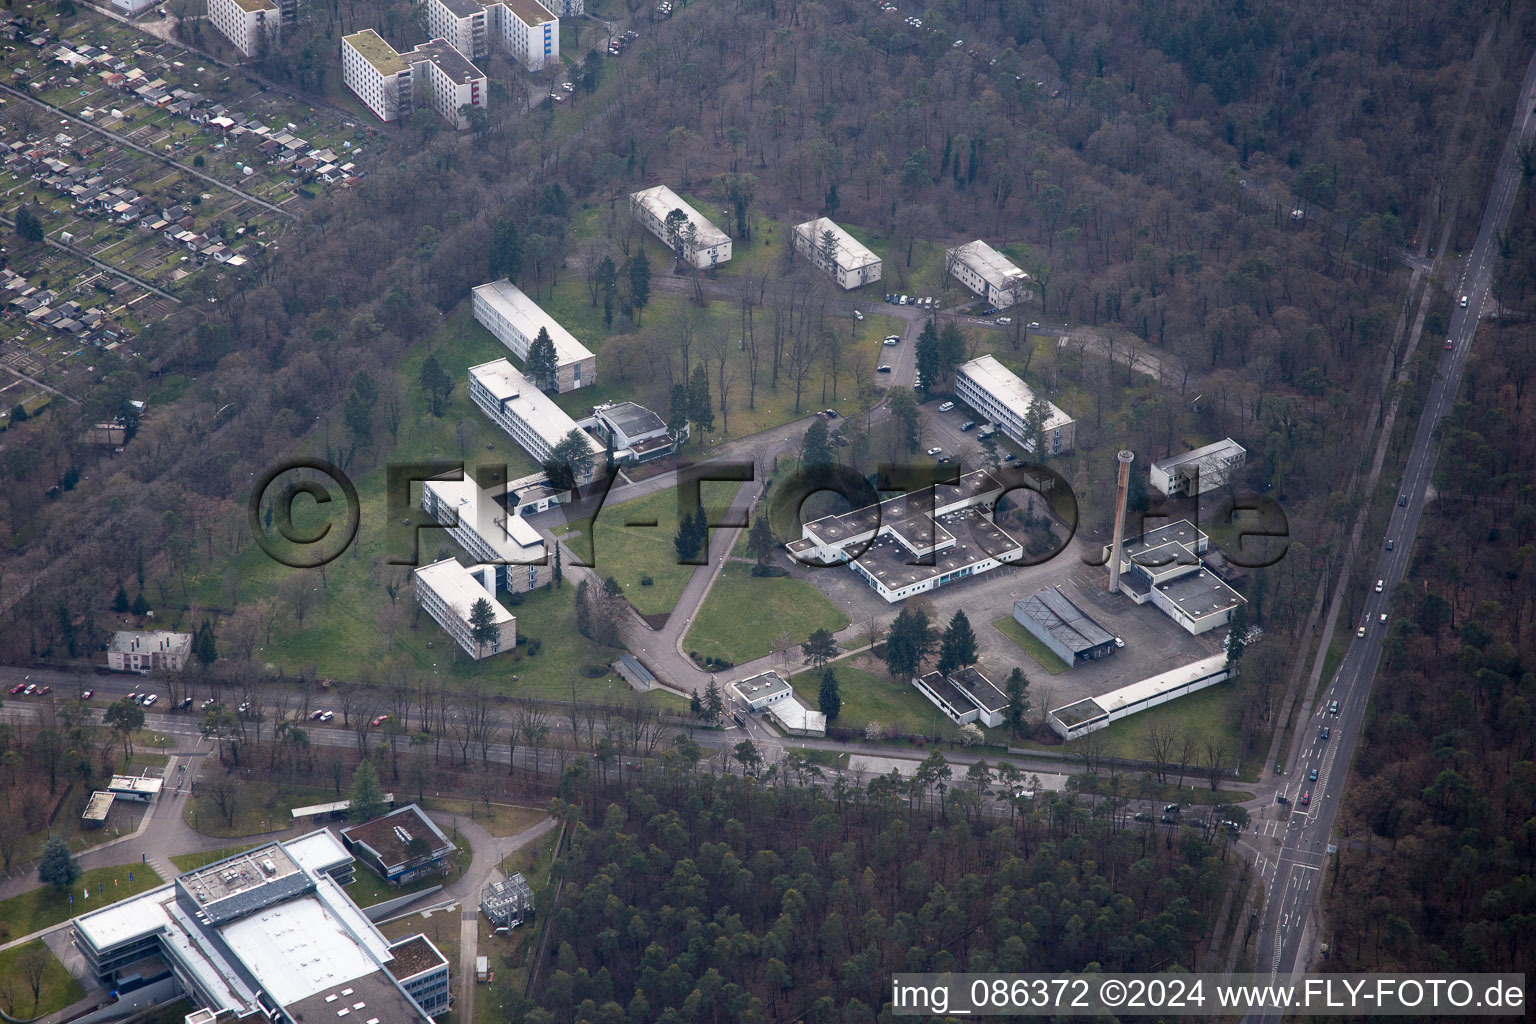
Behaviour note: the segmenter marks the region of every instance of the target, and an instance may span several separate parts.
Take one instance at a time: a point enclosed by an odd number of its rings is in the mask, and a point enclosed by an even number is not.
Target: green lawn
[[[836,751],[818,748],[806,748],[790,747],[789,751],[799,755],[809,762],[825,767],[839,769],[847,769],[849,762],[850,754],[846,751]]]
[[[446,885],[460,878],[473,859],[468,842],[461,835],[455,842],[461,849],[453,856],[451,866],[446,874],[424,879],[402,886],[390,886],[360,862],[356,867],[354,882],[344,888],[359,907],[367,907],[400,896],[420,891],[435,885]]]
[[[69,889],[60,892],[45,884],[0,902],[0,924],[8,925],[13,939],[43,929],[82,913],[95,909],[158,886],[162,881],[152,867],[142,863],[130,863],[117,866],[108,866],[85,871]]]
[[[294,808],[329,802],[338,799],[333,789],[281,785],[269,782],[247,782],[241,788],[241,799],[236,807],[232,825],[218,809],[211,795],[204,790],[187,802],[183,814],[185,822],[204,835],[221,838],[237,838],[288,829],[294,824],[290,811]]]
[[[1071,668],[1009,615],[993,620],[992,625],[1007,638],[1012,641],[1032,660],[1039,666],[1052,675],[1059,675]]]
[[[493,836],[502,837],[515,835],[539,823],[549,816],[548,810],[539,808],[492,803],[488,812],[485,804],[477,800],[438,798],[425,798],[421,803],[428,810],[452,812],[476,822]]]
[[[0,977],[8,978],[8,983],[0,985],[0,1006],[8,1014],[19,1019],[31,1019],[60,1010],[85,997],[85,991],[42,940],[37,940],[0,952]],[[36,1000],[21,966],[24,960],[40,956],[45,966]]]
[[[788,577],[752,578],[750,565],[732,561],[722,569],[685,639],[685,649],[702,657],[713,656],[738,664],[772,653],[775,639],[785,633],[798,644],[819,628],[834,632],[848,625],[849,619],[808,582]]]
[[[183,872],[188,872],[253,848],[261,844],[245,844],[209,851],[176,855],[170,858],[173,864]]]
[[[919,735],[931,735],[936,726],[941,737],[958,737],[958,728],[910,684],[901,685],[888,678],[882,670],[871,671],[853,666],[854,662],[869,663],[870,659],[862,656],[832,663],[838,679],[842,706],[834,726],[861,730],[871,721],[879,722],[887,731]],[[821,671],[809,670],[793,676],[791,682],[800,700],[812,708],[818,707],[821,678]]]
[[[1235,754],[1240,748],[1236,731],[1232,724],[1231,706],[1236,697],[1234,683],[1224,682],[1195,693],[1116,721],[1093,735],[1102,738],[1104,754],[1144,760],[1148,758],[1143,739],[1149,727],[1156,724],[1176,730],[1188,730],[1202,741],[1209,736],[1226,739],[1229,750]],[[1076,749],[1077,741],[1059,748],[1069,753]]]
[[[604,578],[612,576],[620,583],[625,597],[643,614],[667,614],[675,607],[696,566],[680,564],[674,542],[677,532],[679,495],[668,489],[632,501],[602,506],[596,517],[595,534],[590,520],[581,520],[572,527],[592,539],[591,559],[595,571]],[[699,492],[712,520],[719,519],[741,484],[734,482],[704,482]],[[583,540],[567,543],[573,551],[586,558],[587,546]],[[642,577],[650,577],[652,585],[642,586]]]

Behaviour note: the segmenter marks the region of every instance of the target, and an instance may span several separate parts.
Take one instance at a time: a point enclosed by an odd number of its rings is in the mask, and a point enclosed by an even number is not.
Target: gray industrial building
[[[1013,618],[1069,666],[1113,654],[1116,648],[1114,636],[1079,607],[1057,588],[1046,588],[1014,603]]]

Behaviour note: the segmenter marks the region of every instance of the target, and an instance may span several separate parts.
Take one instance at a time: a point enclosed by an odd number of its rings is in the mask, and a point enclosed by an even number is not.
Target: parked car
[[[1004,316],[1002,317],[998,317],[995,322],[999,325],[1008,325],[1012,323],[1011,317]]]
[[[1175,817],[1169,814],[1163,814],[1160,818],[1161,823],[1168,824],[1176,824],[1177,820]]]
[[[327,710],[322,713],[320,719],[323,722],[328,722],[332,721],[334,717],[334,712]]]
[[[935,457],[941,455],[944,450],[940,447],[933,447],[927,450],[927,455],[930,457]]]
[[[946,401],[938,407],[938,412],[947,412],[952,410],[956,407],[952,401]]]
[[[145,696],[142,702],[142,706],[147,707],[151,706],[156,703],[158,699],[158,695],[151,693]]]
[[[975,428],[977,424],[975,421],[967,421],[961,425],[960,430],[963,432],[967,432]]]
[[[1125,642],[1121,636],[1117,635],[1114,638],[1114,644],[1116,648],[1125,648]]]
[[[1150,822],[1154,819],[1149,814],[1138,812],[1133,816],[1135,821],[1140,822]]]
[[[22,693],[26,687],[26,683],[18,683],[12,687],[9,691],[11,695],[17,695]]]
[[[139,692],[131,691],[122,698],[125,701],[138,703],[137,702],[140,696]]]
[[[901,340],[900,336],[892,335],[885,338],[883,342],[884,346],[894,346],[899,345]]]
[[[94,696],[94,690],[87,689],[81,693],[80,699],[83,701],[88,701]]]
[[[211,698],[209,698],[200,703],[200,709],[206,711],[214,706],[216,702]]]
[[[184,711],[192,707],[195,699],[189,696],[182,699],[177,705],[178,710]]]
[[[32,695],[36,692],[37,688],[36,684],[27,683],[24,688],[23,693],[25,695]]]
[[[369,726],[373,727],[378,727],[384,724],[391,716],[388,714],[382,714],[373,719]]]
[[[1181,805],[1177,803],[1170,803],[1165,806],[1164,812],[1172,814],[1179,813],[1181,812]]]
[[[838,413],[834,410],[829,408],[822,411],[822,414],[829,420],[838,418]]]
[[[892,373],[892,367],[887,364],[882,364],[877,367],[877,373]]]
[[[1042,325],[1038,322],[1031,322],[1027,325],[1029,329],[1040,329]]]
[[[244,715],[248,713],[252,707],[249,701],[243,702],[239,705],[237,710],[239,714]]]
[[[864,316],[861,311],[855,309],[852,313],[853,319],[860,321],[864,320]]]
[[[1011,462],[1016,460],[1016,456],[1013,452],[1009,452],[1004,455],[1003,460],[1005,462]]]
[[[310,713],[308,717],[312,721],[319,721],[324,711],[317,709]]]

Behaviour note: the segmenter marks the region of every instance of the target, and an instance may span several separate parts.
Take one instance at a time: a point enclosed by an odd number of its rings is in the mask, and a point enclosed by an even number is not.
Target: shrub
[[[528,654],[530,657],[538,654],[542,646],[542,639],[536,638],[529,641],[528,646]]]
[[[756,577],[785,577],[789,575],[787,570],[778,566],[754,566],[751,570],[751,576]]]
[[[639,581],[641,586],[646,587],[653,586],[654,580],[649,576],[642,576]]]
[[[521,606],[524,602],[524,594],[517,592],[508,592],[503,600],[506,605],[513,607]]]
[[[581,666],[578,670],[579,674],[584,678],[593,679],[600,678],[608,674],[608,666],[587,664]]]

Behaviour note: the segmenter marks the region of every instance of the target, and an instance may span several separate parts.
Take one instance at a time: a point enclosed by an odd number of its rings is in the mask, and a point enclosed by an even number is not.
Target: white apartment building
[[[210,22],[242,55],[249,57],[259,52],[265,39],[279,32],[282,11],[274,0],[208,0],[207,14]]]
[[[1223,487],[1239,473],[1246,460],[1246,449],[1229,437],[1221,441],[1152,463],[1149,470],[1149,480],[1152,487],[1168,497],[1181,495],[1190,496]]]
[[[498,45],[530,71],[537,71],[559,60],[559,16],[535,0],[426,0],[426,11],[429,33],[436,38],[443,38],[469,58],[488,57],[493,45]]]
[[[549,556],[542,536],[523,517],[508,513],[505,506],[508,484],[482,488],[468,471],[461,480],[432,480],[423,483],[421,507],[477,564],[472,571],[486,589],[522,593],[536,589],[549,580]]]
[[[407,117],[419,107],[431,109],[459,130],[470,127],[464,108],[486,108],[489,79],[445,39],[434,39],[401,54],[370,28],[343,38],[341,52],[344,84],[382,121],[389,122]]]
[[[125,631],[116,632],[107,653],[107,665],[110,670],[146,673],[154,670],[181,671],[191,654],[193,634],[167,631]]]
[[[881,279],[882,261],[878,256],[828,218],[819,219],[795,226],[793,238],[796,251],[806,256],[816,266],[831,275],[841,288],[849,290]],[[823,248],[823,239],[828,231],[833,235],[833,248],[830,260]]]
[[[1075,421],[1052,403],[1046,402],[1046,416],[1043,426],[1048,452],[1033,453],[1034,440],[1026,428],[1030,407],[1036,396],[1028,385],[991,355],[987,354],[963,364],[955,370],[955,395],[982,417],[991,420],[1013,440],[1038,457],[1068,453],[1075,446]]]
[[[494,592],[487,589],[482,578],[451,557],[439,562],[416,569],[414,573],[416,599],[422,606],[454,639],[464,651],[477,660],[514,648],[516,644],[516,618],[495,600]],[[475,603],[482,598],[490,603],[498,630],[497,638],[486,644],[476,644],[471,635],[471,615]]]
[[[547,331],[555,349],[557,368],[557,391],[563,393],[596,383],[595,355],[516,286],[505,278],[478,286],[471,291],[474,317],[526,365],[530,349],[541,327]]]
[[[505,358],[471,367],[468,372],[470,398],[487,416],[510,436],[541,466],[552,458],[554,449],[574,431],[586,439],[594,458],[594,466],[577,483],[589,483],[603,450],[591,436],[580,430],[574,420],[528,380]]]
[[[976,240],[948,250],[946,261],[949,273],[971,290],[984,298],[994,307],[1005,308],[1028,299],[1032,293],[1028,286],[1030,276],[983,240]]]
[[[703,269],[729,261],[732,253],[731,238],[701,215],[666,186],[662,185],[634,193],[630,196],[633,215],[665,245],[697,268]],[[665,221],[672,211],[681,211],[685,219],[685,230],[691,227],[692,237],[671,238]]]

